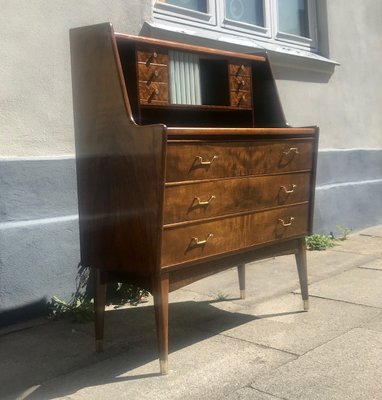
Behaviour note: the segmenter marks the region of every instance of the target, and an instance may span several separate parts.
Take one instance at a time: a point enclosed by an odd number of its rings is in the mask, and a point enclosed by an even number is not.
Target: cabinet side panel
[[[127,277],[148,279],[158,265],[162,222],[163,189],[165,150],[165,128],[161,125],[138,127],[133,121],[126,103],[124,81],[111,26],[106,24],[71,30],[72,77],[75,130],[81,249],[82,265],[126,273]]]

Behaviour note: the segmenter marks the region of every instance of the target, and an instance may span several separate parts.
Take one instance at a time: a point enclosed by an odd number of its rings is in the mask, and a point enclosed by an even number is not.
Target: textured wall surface
[[[54,294],[69,301],[76,288],[78,275],[79,251],[73,124],[68,30],[73,27],[111,21],[117,31],[138,34],[144,21],[150,20],[153,0],[84,0],[48,1],[0,0],[0,83],[0,322],[9,323],[39,315]],[[382,75],[378,66],[382,49],[380,16],[382,12],[382,3],[378,0],[366,0],[352,8],[346,0],[329,1],[317,0],[322,14],[321,45],[322,54],[340,62],[333,74],[278,65],[274,67],[283,106],[290,125],[309,125],[316,124],[320,126],[320,146],[314,226],[315,231],[327,233],[335,228],[336,223],[355,230],[382,222],[380,202],[382,197],[382,115],[380,108],[382,101]]]
[[[115,30],[138,35],[144,20],[150,17],[152,0],[85,0],[77,1],[73,0],[57,1],[35,0],[31,1],[17,0],[1,0],[0,25],[0,80],[1,84],[0,97],[0,156],[18,156],[64,154],[72,154],[74,150],[72,101],[70,67],[69,36],[69,28],[105,22],[112,22]]]

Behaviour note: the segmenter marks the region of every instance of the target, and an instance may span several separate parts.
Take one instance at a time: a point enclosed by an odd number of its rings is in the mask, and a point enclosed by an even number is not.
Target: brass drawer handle
[[[153,52],[147,60],[146,62],[146,66],[149,66],[157,57],[158,56],[156,52]]]
[[[282,226],[286,227],[291,226],[294,220],[294,217],[290,217],[289,220],[289,221],[287,224],[283,219],[279,218],[278,220],[282,225]]]
[[[191,239],[191,243],[195,246],[201,246],[205,245],[208,241],[210,239],[214,236],[212,233],[209,233],[206,238],[205,240],[200,240],[196,237],[194,237]]]
[[[154,97],[155,95],[156,97],[159,93],[159,89],[154,89],[156,90],[153,90],[148,99],[149,104],[150,103]]]
[[[297,186],[296,184],[292,184],[292,189],[288,190],[285,186],[281,186],[281,189],[283,189],[285,193],[285,194],[289,194],[293,193],[295,189]]]
[[[239,76],[240,73],[244,72],[245,68],[245,67],[243,64],[239,66],[237,72],[236,71],[236,76]]]
[[[210,166],[217,158],[218,160],[218,156],[214,155],[210,161],[203,161],[203,158],[201,156],[197,156],[195,159],[196,163],[197,161],[200,166]]]
[[[284,155],[289,155],[291,153],[299,154],[299,151],[297,147],[293,147],[289,148],[289,150],[283,152]]]
[[[197,202],[197,205],[200,206],[208,206],[212,201],[212,200],[216,198],[216,196],[215,195],[211,195],[209,199],[206,201],[201,201],[200,197],[196,197],[194,198],[194,202]]]
[[[245,81],[244,80],[240,80],[237,84],[237,90],[241,90],[239,89],[244,88],[245,84]]]
[[[148,87],[156,77],[157,79],[159,75],[159,71],[157,70],[155,70],[151,75],[147,82]]]
[[[237,104],[239,107],[241,103],[246,101],[247,99],[246,95],[244,95],[246,94],[242,95],[239,99],[237,103]]]

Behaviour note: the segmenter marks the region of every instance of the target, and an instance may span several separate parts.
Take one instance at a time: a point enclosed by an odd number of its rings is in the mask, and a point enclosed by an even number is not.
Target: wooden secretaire
[[[204,277],[234,266],[238,268],[241,297],[245,297],[245,264],[258,259],[295,253],[305,310],[308,306],[305,236],[311,233],[312,224],[318,133],[317,127],[293,128],[286,123],[268,59],[266,54],[241,54],[116,33],[109,23],[70,30],[81,249],[81,263],[96,270],[96,343],[99,351],[102,347],[106,284],[110,281],[131,282],[149,290],[154,297],[161,372],[168,373],[168,293]]]

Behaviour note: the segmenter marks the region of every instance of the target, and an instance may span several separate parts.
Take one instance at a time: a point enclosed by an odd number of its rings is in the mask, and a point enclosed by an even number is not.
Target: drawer
[[[169,186],[165,188],[164,217],[164,224],[170,224],[185,221],[189,221],[229,214],[258,210],[309,201],[309,173],[298,173],[296,174],[239,178],[195,183],[183,185]]]
[[[166,53],[160,52],[154,49],[150,50],[137,50],[137,61],[143,63],[144,63],[148,66],[151,64],[158,64],[167,65],[168,63],[168,56]]]
[[[230,105],[234,107],[243,108],[251,108],[252,101],[251,100],[251,92],[249,91],[231,91],[230,94]]]
[[[278,141],[234,142],[196,142],[192,143],[168,142],[167,155],[166,182],[171,182],[231,177],[237,176],[260,175],[275,173],[284,173],[303,170],[310,170],[312,166],[313,140],[276,140]]]
[[[161,266],[164,267],[216,255],[247,248],[257,245],[274,242],[283,239],[305,235],[308,231],[308,222],[309,210],[308,205],[299,205],[279,209],[226,218],[212,222],[197,223],[181,227],[165,229],[163,233]]]
[[[239,76],[250,76],[251,74],[251,68],[249,65],[241,64],[229,64],[228,69],[229,67],[229,73],[230,75]]]
[[[241,90],[250,91],[251,89],[251,78],[248,76],[241,77],[239,76],[230,76],[229,80],[230,84],[230,90],[233,91],[237,91]]]
[[[168,86],[166,83],[154,82],[149,84],[148,82],[139,82],[139,92],[140,102],[144,104],[167,104],[169,96],[168,95]]]
[[[154,82],[159,82],[168,83],[168,70],[167,66],[155,64],[151,64],[148,66],[144,63],[138,63],[138,81],[145,81],[149,83]]]

